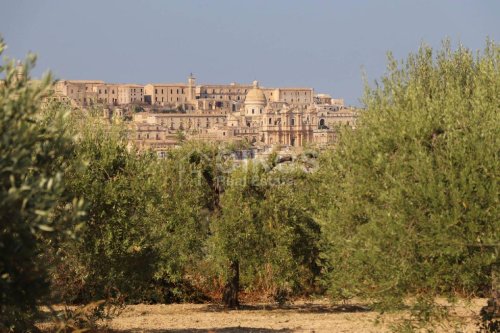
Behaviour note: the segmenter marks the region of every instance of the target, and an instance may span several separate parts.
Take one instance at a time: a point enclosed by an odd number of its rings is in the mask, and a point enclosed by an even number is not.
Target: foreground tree
[[[45,76],[41,82],[30,81],[28,73],[34,65],[35,57],[30,55],[24,64],[16,66],[13,61],[8,60],[0,68],[0,73],[3,77],[0,83],[0,325],[0,331],[16,331],[23,332],[35,330],[33,325],[38,313],[38,306],[47,302],[49,295],[48,270],[49,266],[42,256],[53,237],[71,230],[76,217],[81,214],[81,202],[73,201],[66,195],[63,175],[68,165],[67,158],[73,150],[73,142],[64,124],[66,114],[60,109],[41,109],[43,98],[47,95],[52,82],[50,76]],[[0,39],[0,55],[6,47]]]
[[[381,306],[394,307],[401,303],[406,295],[417,295],[423,303],[432,304],[435,295],[481,294],[489,289],[492,267],[498,259],[500,221],[498,180],[500,167],[498,152],[500,147],[500,46],[489,41],[483,52],[476,54],[461,46],[454,51],[446,41],[441,51],[435,52],[423,45],[416,54],[411,54],[406,61],[399,63],[389,55],[388,72],[374,88],[367,88],[364,99],[365,108],[354,131],[344,130],[336,150],[325,156],[318,177],[324,180],[319,201],[322,208],[323,246],[326,272],[325,281],[333,298],[342,299],[359,296],[376,300]]]
[[[213,255],[217,262],[225,282],[222,302],[229,308],[239,307],[238,294],[242,283],[246,290],[256,289],[263,291],[280,303],[284,302],[290,294],[304,291],[311,287],[318,272],[316,264],[319,228],[312,218],[312,213],[307,199],[310,188],[309,175],[296,165],[273,168],[258,162],[250,162],[235,169],[228,180],[226,189],[221,199],[221,215],[211,224],[212,236],[210,240]]]
[[[78,141],[71,167],[66,173],[68,193],[85,198],[87,215],[78,239],[65,242],[57,252],[58,268],[54,272],[55,290],[61,292],[63,300],[85,302],[113,297],[122,296],[129,301],[141,301],[148,293],[148,288],[153,281],[160,255],[158,245],[161,239],[158,231],[163,219],[161,184],[156,171],[157,159],[149,154],[140,154],[127,148],[126,129],[118,125],[105,124],[101,118],[90,115],[73,115]]]

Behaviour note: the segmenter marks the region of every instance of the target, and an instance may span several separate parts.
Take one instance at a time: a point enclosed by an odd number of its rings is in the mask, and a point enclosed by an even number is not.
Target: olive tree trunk
[[[229,271],[229,275],[228,279],[224,288],[223,297],[223,302],[226,308],[238,308],[239,306],[238,294],[239,290],[239,260],[234,260],[230,262]]]

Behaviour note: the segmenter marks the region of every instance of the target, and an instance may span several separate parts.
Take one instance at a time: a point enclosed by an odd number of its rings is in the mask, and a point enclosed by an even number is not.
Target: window
[[[272,118],[269,118],[269,125],[273,124],[272,123]]]
[[[159,93],[158,92],[156,88],[155,90],[155,94]]]
[[[164,90],[162,88],[161,91],[162,95],[164,92]]]
[[[293,117],[291,120],[291,126],[294,126],[295,124],[295,120]]]
[[[252,114],[254,114],[254,109],[252,109]]]

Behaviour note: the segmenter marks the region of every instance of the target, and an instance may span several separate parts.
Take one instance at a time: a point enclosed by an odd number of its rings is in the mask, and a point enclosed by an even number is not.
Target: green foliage
[[[186,141],[186,134],[185,136],[184,132],[179,129],[179,130],[176,131],[176,138],[179,143],[182,143]]]
[[[60,262],[55,280],[60,284],[57,289],[70,293],[62,296],[67,300],[91,301],[123,294],[130,300],[140,300],[141,293],[152,280],[155,273],[155,265],[159,257],[157,244],[160,239],[156,231],[163,218],[161,210],[162,192],[155,173],[156,159],[151,155],[143,155],[127,150],[127,142],[121,128],[117,125],[108,125],[100,123],[98,118],[88,116],[83,119],[82,126],[78,128],[80,135],[75,153],[73,168],[67,174],[68,191],[86,200],[87,217],[85,227],[76,241],[67,242],[59,251]],[[86,167],[81,167],[82,162]]]
[[[420,295],[427,301],[437,295],[459,293],[469,295],[483,292],[489,287],[491,267],[498,259],[500,220],[498,196],[500,121],[500,47],[489,41],[483,52],[475,54],[461,46],[454,51],[446,41],[442,49],[436,53],[424,45],[405,61],[398,64],[389,54],[388,72],[374,88],[367,88],[364,99],[366,108],[358,121],[356,130],[343,129],[337,149],[323,157],[321,168],[317,175],[322,181],[318,203],[321,208],[325,270],[325,282],[333,298],[344,299],[359,296],[375,300],[385,307],[398,306],[407,295]]]
[[[181,147],[170,151],[166,159],[160,162],[162,166],[157,171],[162,182],[164,220],[162,224],[160,233],[162,237],[160,244],[162,257],[159,267],[158,276],[168,277],[172,281],[198,285],[209,275],[209,271],[204,271],[200,266],[203,262],[206,254],[205,243],[208,236],[210,222],[218,202],[219,180],[227,162],[223,152],[217,145],[192,143],[186,143]]]
[[[227,182],[227,186],[221,200],[221,214],[211,225],[212,235],[210,242],[214,257],[226,279],[228,262],[238,262],[241,267],[241,280],[244,288],[264,290],[269,296],[277,297],[282,302],[284,296],[301,291],[311,286],[317,273],[316,261],[318,253],[316,246],[319,235],[319,228],[313,220],[308,199],[309,175],[297,167],[266,169],[264,164],[248,162],[233,171]]]
[[[488,290],[493,266],[497,265],[500,223],[498,193],[500,134],[500,47],[489,41],[484,51],[475,55],[463,47],[453,51],[447,42],[437,54],[425,46],[401,64],[389,56],[388,72],[374,88],[367,88],[357,129],[342,128],[337,148],[323,153],[308,149],[292,161],[273,152],[266,161],[232,162],[233,151],[249,148],[248,143],[217,144],[186,142],[182,130],[177,133],[182,145],[169,151],[165,159],[158,159],[155,154],[135,151],[129,144],[124,123],[110,124],[101,119],[99,108],[68,113],[69,105],[41,102],[51,88],[49,75],[40,82],[29,81],[27,74],[34,64],[34,57],[30,55],[20,72],[11,60],[0,68],[5,77],[0,86],[0,330],[25,331],[32,329],[39,305],[52,301],[85,302],[112,298],[135,302],[163,302],[190,299],[202,287],[207,294],[218,291],[223,283],[235,292],[242,288],[262,292],[281,303],[291,295],[318,291],[318,277],[334,299],[366,298],[381,308],[395,308],[413,298],[411,317],[397,329],[410,331],[423,328],[427,322],[445,320],[449,314],[434,302],[436,295],[481,294]],[[60,323],[65,330],[98,320],[101,303],[68,314]]]
[[[33,321],[38,313],[37,306],[48,299],[49,287],[47,271],[48,264],[42,255],[47,245],[54,241],[56,236],[70,231],[75,220],[81,213],[81,202],[65,195],[63,173],[68,166],[67,158],[72,152],[73,144],[64,124],[67,115],[60,109],[47,108],[41,111],[42,98],[49,92],[52,79],[48,74],[39,82],[30,81],[28,74],[35,62],[35,56],[29,55],[26,62],[16,67],[14,61],[6,59],[0,70],[4,77],[0,84],[0,269],[0,331],[27,331],[33,329]],[[0,40],[0,55],[5,47],[2,40]]]

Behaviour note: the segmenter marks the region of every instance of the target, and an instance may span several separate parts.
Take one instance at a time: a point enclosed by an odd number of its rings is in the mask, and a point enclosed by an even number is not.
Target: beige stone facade
[[[64,80],[56,82],[54,90],[56,95],[72,101],[75,105],[83,107],[90,106],[98,104],[115,106],[120,105],[125,105],[135,103],[144,103],[144,86],[133,84],[112,84],[101,81],[69,80]]]
[[[337,126],[354,126],[357,115],[355,111],[333,103],[331,97],[320,99],[315,98],[312,89],[294,89],[284,90],[294,94],[285,95],[273,94],[279,89],[269,90],[260,87],[256,81],[251,86],[241,86],[233,85],[231,89],[220,85],[205,86],[203,90],[194,93],[202,103],[196,105],[195,109],[182,112],[142,112],[134,114],[133,123],[137,126],[143,126],[141,130],[136,132],[134,139],[138,141],[141,148],[145,148],[149,142],[149,148],[162,152],[161,147],[177,144],[172,138],[182,132],[188,139],[212,141],[246,141],[257,149],[265,149],[271,147],[298,147],[310,144],[324,146],[336,140]],[[239,102],[234,103],[236,110],[214,106],[214,102],[218,101],[232,103],[239,98]],[[160,89],[161,85],[151,86],[146,89],[146,93],[160,94],[162,90],[152,91],[152,89]],[[144,133],[144,128],[150,128],[149,133]],[[297,100],[298,96],[302,96],[303,102]],[[241,96],[246,91],[242,101]],[[288,96],[285,102],[283,96]]]
[[[180,130],[183,131],[192,131],[210,128],[217,125],[224,125],[227,117],[226,114],[218,112],[208,113],[140,113],[134,114],[133,121],[137,123],[141,123],[153,125],[159,125],[164,127],[169,130],[174,131]]]
[[[191,74],[186,83],[152,83],[144,86],[133,84],[112,84],[101,81],[59,81],[56,85],[57,96],[68,99],[74,104],[80,106],[99,104],[106,106],[107,112],[121,117],[126,113],[133,116],[130,123],[131,135],[131,142],[140,149],[152,149],[161,154],[169,147],[178,144],[179,136],[195,140],[222,141],[246,141],[257,149],[266,149],[274,147],[298,147],[308,145],[327,145],[335,140],[339,125],[354,127],[357,116],[356,110],[345,107],[342,99],[334,99],[325,94],[315,94],[313,88],[278,88],[260,87],[257,81],[250,85],[233,83],[229,84],[196,84],[196,79]],[[138,108],[131,108],[130,105],[140,105],[145,112],[136,112]]]
[[[118,94],[117,98],[118,100],[118,105],[125,105],[135,103],[144,103],[144,87],[140,85],[130,84],[125,84],[123,85],[117,85],[117,90]]]
[[[160,83],[158,84],[147,84],[144,88],[146,99],[146,103],[153,105],[170,107],[172,109],[176,108],[180,106],[184,107],[188,102],[189,98],[188,87],[186,84],[179,83],[179,84]]]
[[[94,88],[100,85],[104,85],[104,81],[70,80],[72,81],[65,80],[63,81],[58,81],[55,85],[55,93],[61,96],[64,96],[73,101],[78,105],[84,106],[93,104],[97,102],[97,95]]]

